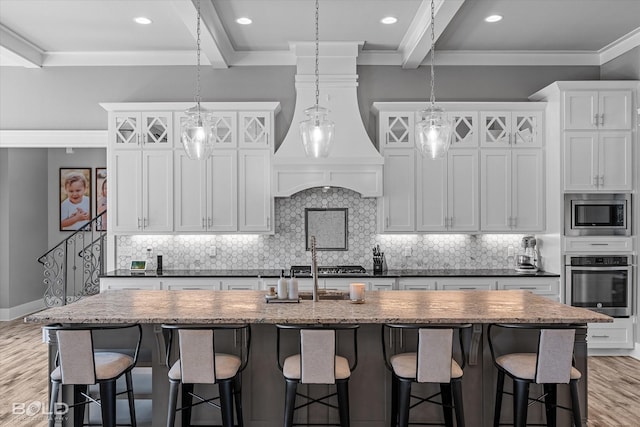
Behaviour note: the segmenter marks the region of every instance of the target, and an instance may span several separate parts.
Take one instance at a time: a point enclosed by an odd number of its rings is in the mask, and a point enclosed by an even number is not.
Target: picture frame
[[[91,200],[92,202],[92,169],[83,167],[72,167],[64,168],[60,167],[59,172],[59,231],[77,231],[89,224],[92,217]]]
[[[348,251],[348,208],[305,208],[305,230],[306,250],[310,251],[310,240],[311,236],[316,236],[316,250],[329,251]]]
[[[103,212],[107,210],[107,167],[97,167],[95,170],[95,178],[94,203],[97,217]],[[98,218],[95,223],[94,230],[103,232],[107,230],[107,213]]]

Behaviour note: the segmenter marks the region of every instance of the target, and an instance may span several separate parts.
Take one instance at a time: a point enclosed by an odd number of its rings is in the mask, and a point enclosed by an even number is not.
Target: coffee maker
[[[537,244],[535,236],[525,236],[522,238],[520,251],[516,257],[516,262],[515,269],[517,272],[528,273],[533,273],[538,271],[539,267],[539,256],[537,248]]]

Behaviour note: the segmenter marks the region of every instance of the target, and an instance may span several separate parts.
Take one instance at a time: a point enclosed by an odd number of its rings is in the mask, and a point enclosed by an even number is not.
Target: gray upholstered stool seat
[[[301,377],[301,365],[300,354],[296,354],[286,358],[283,364],[283,375],[288,379],[294,379],[299,380]],[[336,355],[335,358],[335,379],[338,380],[346,379],[350,377],[351,373],[348,360],[344,357]]]
[[[534,380],[535,378],[537,362],[537,353],[513,353],[497,357],[495,363],[503,368],[512,375],[521,379]],[[576,380],[581,378],[581,372],[574,367],[571,367],[570,376],[570,380]]]
[[[103,380],[120,376],[125,371],[131,367],[134,363],[134,359],[130,356],[125,354],[112,352],[95,352],[94,357],[96,380]],[[51,374],[51,379],[54,381],[62,381],[62,367],[58,366]]]
[[[408,353],[402,353],[391,356],[390,363],[396,376],[404,378],[410,378],[415,379],[417,374],[417,352],[410,352]],[[459,364],[454,360],[452,358],[451,365],[451,378],[461,378],[463,375],[463,371]]]
[[[220,380],[232,378],[237,374],[242,364],[241,359],[236,356],[223,353],[215,353],[215,377]],[[172,366],[168,374],[169,380],[180,381],[182,378],[182,373],[180,359],[178,359]]]

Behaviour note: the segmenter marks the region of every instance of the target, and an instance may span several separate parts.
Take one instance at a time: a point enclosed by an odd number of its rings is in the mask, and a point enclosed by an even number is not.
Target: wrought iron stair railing
[[[106,237],[104,222],[106,218],[106,211],[104,211],[37,259],[44,267],[44,283],[46,287],[44,298],[45,305],[48,307],[65,305],[76,301],[83,297],[99,293],[99,277],[104,271],[104,260]]]

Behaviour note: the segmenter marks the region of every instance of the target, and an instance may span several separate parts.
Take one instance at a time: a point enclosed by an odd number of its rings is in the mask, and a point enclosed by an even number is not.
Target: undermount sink
[[[349,292],[346,292],[334,290],[318,290],[318,296],[319,300],[349,300],[350,298]],[[313,296],[312,292],[299,292],[300,299],[305,300],[312,300]]]

